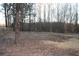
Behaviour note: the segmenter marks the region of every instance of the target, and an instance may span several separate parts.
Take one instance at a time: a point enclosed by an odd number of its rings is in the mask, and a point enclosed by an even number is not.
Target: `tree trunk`
[[[18,3],[16,3],[16,17],[15,30],[15,44],[17,44],[19,40],[20,34],[20,12],[19,14],[20,10],[20,4]]]
[[[6,2],[4,7],[5,13],[5,25],[7,28],[7,13]]]

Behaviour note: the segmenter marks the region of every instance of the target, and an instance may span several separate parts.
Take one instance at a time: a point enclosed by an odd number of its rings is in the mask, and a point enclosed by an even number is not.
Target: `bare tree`
[[[51,10],[51,6],[52,5],[48,4],[48,22],[50,27],[48,28],[50,28],[49,31],[51,32],[52,31],[51,24],[50,14]]]
[[[57,18],[58,22],[60,22],[59,17],[59,4],[57,4]]]
[[[44,24],[46,21],[46,4],[44,4]]]
[[[3,5],[5,13],[5,22],[6,28],[8,26],[7,23],[7,3],[4,3]]]
[[[64,26],[64,31],[66,34],[67,30],[67,23],[68,19],[67,21],[67,15],[66,17],[68,9],[68,4],[65,4],[63,8],[63,14]]]
[[[20,32],[20,17],[21,7],[20,9],[21,4],[20,3],[16,3],[16,17],[15,30],[15,43],[16,45],[19,40]]]
[[[75,13],[74,16],[75,20],[74,18],[75,22],[74,31],[77,32],[78,30],[78,4],[76,2],[75,7],[75,11],[74,9]]]
[[[38,13],[39,25],[38,23],[39,27],[39,31],[41,31],[41,4],[39,4],[38,7]]]
[[[75,23],[76,27],[78,24],[78,4],[76,4],[76,11],[75,18],[76,16]]]

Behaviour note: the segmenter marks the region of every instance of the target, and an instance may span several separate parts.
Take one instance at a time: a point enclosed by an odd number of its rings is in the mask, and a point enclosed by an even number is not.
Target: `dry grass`
[[[79,49],[78,44],[79,46],[79,39],[73,38],[72,37],[69,41],[61,42],[56,42],[48,40],[42,40],[43,43],[47,45],[54,45],[60,48],[68,49],[69,48],[75,49]]]
[[[79,55],[79,46],[78,48],[79,43],[78,36],[77,38],[72,36],[73,37],[69,37],[66,35],[62,36],[64,35],[58,35],[53,33],[45,32],[21,32],[19,37],[20,39],[18,43],[18,46],[17,46],[13,43],[12,43],[14,40],[14,35],[15,37],[14,32],[10,32],[6,35],[4,35],[5,40],[7,41],[8,39],[8,46],[7,43],[5,48],[4,46],[5,49],[3,50],[5,50],[3,55],[21,55],[36,56],[41,56],[39,55],[43,56],[47,55],[45,56],[52,55]]]

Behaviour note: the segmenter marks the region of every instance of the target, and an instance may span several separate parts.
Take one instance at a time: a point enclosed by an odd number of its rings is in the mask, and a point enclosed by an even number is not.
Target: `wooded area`
[[[79,31],[79,6],[76,2],[75,4],[71,3],[4,3],[1,5],[3,9],[1,10],[4,11],[5,19],[5,25],[4,29],[0,27],[0,46],[2,50],[0,51],[0,55],[48,55],[46,56],[51,55],[79,55],[79,46],[78,48],[79,42],[79,33],[78,35]],[[5,49],[5,52],[2,52],[3,49]]]
[[[78,5],[77,3],[75,4],[64,3],[63,5],[63,3],[61,4],[57,3],[59,4],[44,4],[38,3],[40,4],[30,3],[20,3],[18,7],[17,8],[17,4],[15,3],[4,3],[3,5],[5,12],[5,17],[6,27],[12,27],[14,31],[15,27],[15,25],[17,21],[18,21],[19,25],[18,26],[21,32],[22,31],[35,31],[50,32],[58,32],[63,33],[67,32],[70,33],[68,32],[73,33],[78,33],[79,31],[78,16]],[[18,20],[16,20],[16,16],[17,15],[17,17],[20,19]],[[18,15],[16,14],[18,13],[19,13]]]

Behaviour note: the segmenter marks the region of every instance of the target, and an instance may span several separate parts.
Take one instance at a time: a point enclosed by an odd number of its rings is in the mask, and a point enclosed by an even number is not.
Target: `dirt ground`
[[[8,32],[4,34],[2,34],[0,33],[1,34],[0,37],[0,48],[1,46],[0,51],[0,55],[5,56],[5,55],[8,56],[79,56],[79,45],[78,47],[79,43],[79,35],[77,34],[64,34],[60,33],[46,32],[20,32],[20,34],[19,38],[20,38],[17,43],[17,44],[18,45],[14,44],[15,38],[15,33],[13,32]]]

